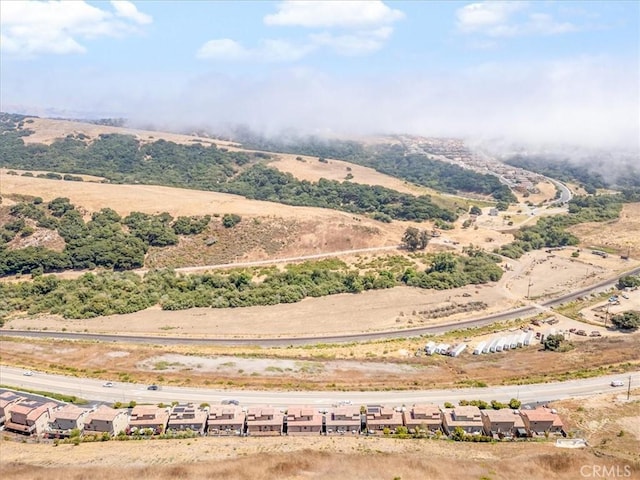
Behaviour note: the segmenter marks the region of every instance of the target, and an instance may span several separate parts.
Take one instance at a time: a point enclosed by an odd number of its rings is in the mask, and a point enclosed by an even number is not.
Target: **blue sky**
[[[360,2],[339,1],[200,1],[26,2],[0,0],[0,99],[2,110],[74,116],[124,116],[136,123],[170,128],[223,127],[240,123],[271,134],[293,129],[302,133],[337,134],[395,133],[512,138],[521,141],[638,147],[640,126],[639,3],[634,1],[460,1]]]

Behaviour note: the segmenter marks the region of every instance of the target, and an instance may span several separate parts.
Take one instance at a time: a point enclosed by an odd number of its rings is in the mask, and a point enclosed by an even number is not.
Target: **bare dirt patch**
[[[554,402],[552,406],[556,408],[570,431],[575,431],[577,435],[587,440],[597,454],[602,457],[616,457],[624,460],[628,463],[640,465],[640,413],[640,396],[636,389],[627,401],[627,392],[614,392],[610,394],[600,395],[578,400],[566,400]]]
[[[530,193],[526,195],[519,192],[515,191],[514,192],[520,203],[524,203],[528,201],[536,205],[546,201],[553,200],[556,194],[556,188],[554,184],[548,181],[543,181],[536,184],[535,187],[540,191],[536,193]]]

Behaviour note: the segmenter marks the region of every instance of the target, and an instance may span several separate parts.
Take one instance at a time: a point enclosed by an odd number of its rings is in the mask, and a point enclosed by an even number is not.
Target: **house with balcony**
[[[529,435],[544,435],[547,433],[562,433],[563,429],[563,422],[554,410],[542,407],[531,410],[522,410],[521,415],[524,422],[524,426]]]
[[[323,420],[322,415],[312,408],[310,407],[303,407],[291,406],[287,409],[286,422],[288,435],[318,435],[322,433]]]
[[[402,412],[404,425],[411,434],[419,431],[428,432],[435,432],[442,429],[442,413],[439,407],[433,404],[428,404],[424,405],[416,405]]]
[[[172,406],[167,425],[167,432],[176,432],[189,431],[197,433],[201,435],[205,433],[207,420],[209,415],[209,407],[197,407],[191,403],[186,404],[179,404]]]
[[[163,434],[166,430],[170,414],[168,408],[146,405],[137,405],[130,412],[129,424],[127,430],[127,434],[142,433],[150,433],[156,435]]]
[[[8,410],[5,425],[5,430],[28,435],[43,435],[46,430],[50,416],[57,406],[54,402],[38,400],[30,400],[26,399],[20,401],[15,404]]]
[[[450,409],[444,409],[443,414],[443,428],[446,434],[449,435],[458,427],[462,428],[466,434],[481,434],[483,431],[483,423],[480,409],[475,406],[460,406]]]
[[[248,409],[246,414],[247,436],[274,436],[281,435],[283,432],[284,415],[275,409],[270,407],[253,407]]]
[[[360,407],[349,405],[330,409],[325,416],[325,430],[327,435],[329,435],[360,434],[362,425]]]
[[[208,435],[213,436],[242,436],[245,432],[245,424],[246,416],[244,411],[238,406],[222,405],[224,406],[212,406],[209,411],[207,425]]]
[[[114,409],[104,405],[100,405],[96,410],[90,412],[84,420],[84,435],[98,435],[106,433],[112,436],[116,436],[126,431],[129,420],[128,410],[124,409]]]
[[[518,410],[504,409],[495,410],[491,409],[481,410],[484,434],[488,436],[511,437],[517,435],[517,428],[523,428],[524,424]]]
[[[10,409],[21,401],[26,400],[26,398],[22,396],[11,391],[4,391],[0,396],[0,425],[4,425],[8,413]]]
[[[72,430],[79,430],[81,433],[84,429],[85,420],[92,411],[91,409],[83,408],[70,404],[68,404],[54,410],[49,419],[47,429],[47,436],[55,438],[61,438],[70,437]]]
[[[366,428],[369,433],[378,433],[388,429],[389,433],[395,433],[398,428],[404,426],[402,415],[402,413],[391,407],[379,406],[367,406],[366,419]]]

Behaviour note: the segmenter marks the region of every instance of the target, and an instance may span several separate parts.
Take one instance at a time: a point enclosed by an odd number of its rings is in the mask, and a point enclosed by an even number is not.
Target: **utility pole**
[[[630,398],[631,382],[631,376],[629,376],[628,381],[627,402]]]
[[[531,278],[529,278],[528,288],[527,293],[527,299],[530,299],[530,291],[532,284]]]

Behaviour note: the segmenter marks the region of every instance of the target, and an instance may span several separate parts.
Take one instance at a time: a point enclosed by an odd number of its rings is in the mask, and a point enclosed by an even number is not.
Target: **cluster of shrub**
[[[157,305],[166,310],[178,310],[196,307],[226,308],[298,302],[307,297],[318,297],[341,293],[357,293],[366,290],[391,288],[400,285],[409,285],[425,288],[452,288],[471,283],[483,283],[499,278],[499,269],[489,254],[465,255],[456,256],[449,253],[431,255],[431,266],[423,271],[416,271],[414,267],[408,267],[396,274],[386,269],[368,269],[363,272],[351,270],[346,264],[338,260],[306,262],[298,265],[290,265],[283,271],[271,270],[257,281],[251,270],[235,270],[212,273],[182,275],[170,270],[156,270],[148,272],[142,277],[132,272],[110,272],[88,273],[71,280],[50,276],[37,276],[30,282],[0,283],[0,317],[16,312],[58,314],[68,318],[89,318],[105,315],[130,313]],[[496,271],[490,279],[485,272],[488,268]]]
[[[151,215],[135,211],[123,218],[109,207],[93,213],[90,221],[85,222],[83,216],[67,198],[57,198],[47,203],[37,197],[30,202],[21,202],[11,206],[9,212],[14,219],[0,227],[0,276],[18,274],[39,274],[70,269],[92,269],[98,267],[120,270],[126,270],[143,266],[146,252],[150,246],[164,247],[177,244],[179,235],[192,235],[200,233],[208,226],[211,219],[209,215],[201,217],[190,217],[182,216],[175,219],[167,213]],[[5,245],[18,235],[25,237],[35,232],[26,219],[30,219],[39,227],[57,231],[66,244],[61,252],[41,247],[30,246],[19,249],[10,249]]]
[[[579,241],[577,237],[566,230],[570,226],[587,222],[603,222],[615,219],[619,217],[624,202],[636,201],[637,192],[625,192],[620,194],[591,196],[576,196],[569,202],[568,215],[561,215],[539,218],[535,225],[523,227],[514,234],[516,240],[495,250],[495,252],[510,258],[518,258],[528,251],[544,248],[577,245]]]

